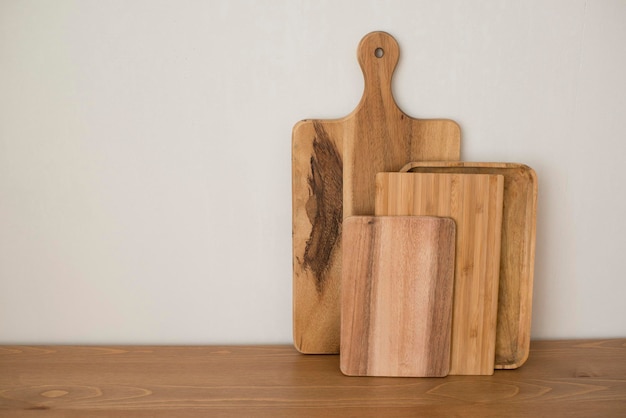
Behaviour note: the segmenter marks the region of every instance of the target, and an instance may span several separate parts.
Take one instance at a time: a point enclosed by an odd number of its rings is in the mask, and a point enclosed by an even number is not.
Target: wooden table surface
[[[496,371],[493,376],[451,376],[444,378],[387,378],[347,377],[340,374],[338,355],[301,355],[290,346],[209,346],[165,347],[143,346],[0,346],[0,417],[210,417],[233,416],[258,417],[363,416],[490,417],[626,417],[626,338],[607,340],[546,341],[532,342],[529,361],[519,369]]]

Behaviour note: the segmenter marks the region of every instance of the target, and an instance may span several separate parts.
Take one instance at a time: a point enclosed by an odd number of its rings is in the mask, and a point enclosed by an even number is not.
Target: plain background
[[[291,128],[301,118],[341,118],[352,111],[361,97],[363,82],[355,51],[361,37],[373,30],[386,30],[398,40],[402,53],[392,86],[399,106],[412,117],[454,119],[461,125],[463,160],[526,163],[535,169],[540,179],[532,336],[538,339],[626,336],[626,278],[624,274],[626,185],[626,1],[539,0],[535,1],[339,1],[335,0],[199,1],[5,1],[0,2],[0,343],[161,343],[166,344],[291,343]]]

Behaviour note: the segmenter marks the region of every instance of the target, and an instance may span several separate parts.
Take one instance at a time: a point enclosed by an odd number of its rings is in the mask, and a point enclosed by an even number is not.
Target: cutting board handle
[[[360,42],[357,51],[358,61],[361,67],[364,77],[364,92],[360,104],[357,109],[374,106],[382,101],[386,109],[394,107],[399,110],[393,98],[391,87],[392,76],[399,59],[399,46],[396,40],[392,36],[385,32],[378,31],[367,34]],[[374,103],[370,102],[372,99]]]

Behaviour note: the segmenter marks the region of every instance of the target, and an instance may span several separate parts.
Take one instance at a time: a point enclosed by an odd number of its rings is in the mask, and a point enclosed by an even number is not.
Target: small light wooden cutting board
[[[494,371],[498,288],[504,179],[502,175],[436,174],[424,173],[379,173],[376,177],[376,215],[423,215],[452,217],[456,223],[456,246],[450,375],[491,375]]]
[[[341,340],[340,367],[344,374],[354,376],[379,376],[426,377],[447,376],[450,365],[450,344],[452,297],[454,274],[455,224],[452,219],[439,217],[403,216],[384,217],[357,216],[346,218],[343,223],[343,236],[346,243],[343,247],[341,306]]]
[[[460,128],[451,120],[420,120],[409,117],[395,104],[391,87],[392,75],[399,58],[399,47],[394,38],[383,32],[374,32],[365,36],[358,46],[357,55],[364,77],[364,93],[356,109],[345,118],[333,120],[305,120],[294,125],[292,139],[293,281],[293,304],[294,346],[303,353],[339,353],[340,334],[340,311],[339,292],[341,276],[341,230],[343,218],[352,215],[370,215],[374,214],[375,174],[382,171],[397,171],[409,161],[444,160],[460,160]]]
[[[455,162],[415,162],[407,164],[401,171],[441,173],[488,174],[504,175],[504,186],[499,291],[495,365],[495,369],[513,369],[522,365],[527,359],[529,354],[536,233],[536,216],[538,184],[534,170],[526,165],[513,163]]]

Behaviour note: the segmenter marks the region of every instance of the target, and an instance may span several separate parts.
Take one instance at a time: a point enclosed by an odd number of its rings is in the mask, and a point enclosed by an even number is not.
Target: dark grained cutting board
[[[444,161],[440,162],[415,162],[407,164],[401,171],[425,173],[497,174],[504,176],[504,184],[499,286],[496,338],[495,369],[514,369],[522,365],[527,359],[529,354],[536,233],[536,217],[538,188],[537,177],[533,169],[525,165],[516,163],[454,162]]]
[[[293,280],[293,328],[295,348],[304,353],[339,353],[340,338],[341,229],[343,218],[354,215],[374,215],[375,174],[384,171],[397,171],[409,161],[448,160],[460,160],[460,128],[451,120],[422,120],[409,117],[395,104],[391,87],[392,75],[399,58],[399,47],[394,38],[383,32],[374,32],[365,36],[358,45],[357,56],[364,75],[364,93],[356,109],[346,117],[334,120],[304,120],[294,126],[292,140]]]

